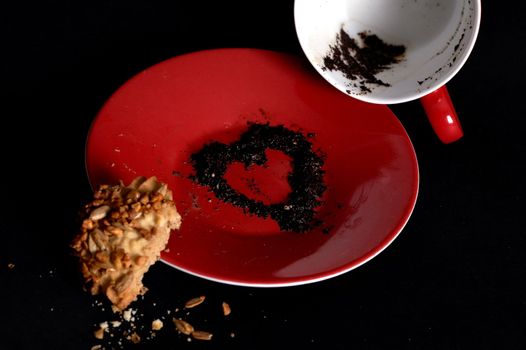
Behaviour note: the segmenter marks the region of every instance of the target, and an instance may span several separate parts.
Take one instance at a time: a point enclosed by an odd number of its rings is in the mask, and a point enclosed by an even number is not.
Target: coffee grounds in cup
[[[285,231],[302,232],[308,231],[322,223],[315,219],[316,209],[321,203],[321,198],[327,186],[323,183],[324,173],[322,169],[324,163],[323,157],[315,152],[309,139],[300,132],[291,130],[282,125],[272,126],[265,124],[250,123],[247,131],[243,133],[238,141],[228,144],[213,142],[207,144],[197,152],[191,155],[191,160],[195,173],[191,178],[197,183],[208,187],[218,199],[241,208],[246,212],[265,218],[269,217],[277,222],[281,230]],[[291,158],[292,171],[288,175],[287,180],[291,190],[286,199],[282,202],[267,204],[250,198],[232,188],[224,177],[229,165],[235,162],[243,163],[247,168],[253,165],[264,166],[267,161],[265,150],[270,149],[282,152]]]
[[[360,89],[362,93],[372,92],[368,84],[384,86],[389,86],[391,85],[377,78],[376,74],[388,69],[393,65],[401,61],[406,50],[406,47],[402,45],[394,45],[386,43],[376,35],[368,32],[363,32],[357,33],[361,40],[360,46],[355,38],[351,38],[342,28],[337,35],[334,42],[330,47],[329,53],[323,59],[323,70],[339,71],[348,79],[354,81],[353,86]]]

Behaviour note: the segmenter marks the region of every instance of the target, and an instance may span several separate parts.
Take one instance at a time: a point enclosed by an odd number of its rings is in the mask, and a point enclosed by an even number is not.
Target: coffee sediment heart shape
[[[309,140],[314,134],[309,134],[309,139],[300,132],[291,130],[282,125],[273,126],[266,124],[250,123],[247,130],[240,137],[238,141],[228,144],[215,141],[207,144],[197,152],[191,155],[191,161],[196,173],[191,177],[196,183],[209,187],[218,199],[241,208],[246,212],[265,218],[269,217],[276,221],[282,231],[306,232],[321,224],[320,220],[315,220],[316,208],[322,204],[321,198],[326,189],[323,167],[324,159],[312,149],[312,144]],[[288,174],[287,179],[290,186],[290,192],[285,200],[275,203],[266,204],[261,201],[253,199],[234,189],[224,177],[230,164],[237,162],[242,163],[247,168],[254,166],[264,166],[267,162],[266,150],[273,150],[281,152],[291,158],[292,171]]]

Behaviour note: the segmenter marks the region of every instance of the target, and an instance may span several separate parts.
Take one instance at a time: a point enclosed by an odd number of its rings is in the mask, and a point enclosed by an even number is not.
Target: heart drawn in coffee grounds
[[[310,230],[321,222],[314,219],[316,213],[315,209],[322,204],[321,198],[326,189],[323,179],[324,173],[322,169],[324,162],[323,158],[312,150],[312,144],[302,133],[293,131],[281,125],[273,126],[266,124],[250,123],[247,131],[243,133],[238,141],[228,144],[213,142],[206,144],[202,149],[191,156],[191,160],[195,173],[191,178],[196,182],[210,188],[218,199],[241,208],[247,212],[265,218],[269,217],[276,221],[282,231],[304,232]],[[291,159],[291,170],[286,178],[291,190],[283,201],[267,203],[250,197],[232,187],[225,177],[228,167],[235,163],[242,163],[247,169],[254,166],[266,166],[268,159],[266,150],[273,150],[281,152]]]

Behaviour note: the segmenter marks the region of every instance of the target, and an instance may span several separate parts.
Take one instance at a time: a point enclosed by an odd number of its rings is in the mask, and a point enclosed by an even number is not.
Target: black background
[[[144,321],[197,295],[206,294],[210,301],[191,317],[216,334],[212,343],[188,342],[167,326],[154,341],[134,348],[255,349],[259,348],[356,349],[526,349],[526,329],[524,165],[525,99],[523,91],[526,29],[521,2],[484,1],[480,37],[466,66],[448,85],[466,134],[461,141],[443,146],[433,133],[418,102],[392,106],[412,138],[419,161],[421,178],[419,198],[413,216],[399,238],[386,251],[362,267],[329,281],[293,288],[261,289],[227,286],[195,278],[158,263],[145,278],[150,291],[138,305],[145,313]],[[0,70],[3,87],[1,117],[0,272],[0,349],[88,349],[97,343],[92,334],[95,323],[113,319],[110,312],[92,306],[93,298],[83,291],[75,259],[70,256],[69,243],[76,230],[76,212],[91,193],[84,168],[84,144],[89,125],[106,98],[132,75],[155,63],[178,54],[219,47],[252,47],[276,50],[302,56],[293,25],[293,1],[232,3],[187,1],[22,1],[2,5]],[[228,300],[234,311],[227,321],[214,314],[213,306],[224,300]],[[15,269],[7,269],[7,263],[15,263]]]

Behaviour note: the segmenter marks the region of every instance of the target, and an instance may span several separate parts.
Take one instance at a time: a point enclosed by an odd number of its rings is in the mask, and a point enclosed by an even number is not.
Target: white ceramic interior
[[[294,9],[297,34],[301,45],[307,57],[321,75],[338,89],[366,102],[388,104],[405,102],[416,99],[442,86],[458,72],[471,52],[477,36],[480,20],[480,0],[296,0]],[[331,45],[342,28],[352,37],[357,38],[357,32],[369,31],[390,44],[405,45],[406,51],[404,59],[387,70],[378,74],[377,77],[392,86],[367,85],[373,90],[366,93],[354,86],[338,71],[323,70],[323,57],[327,55]]]

